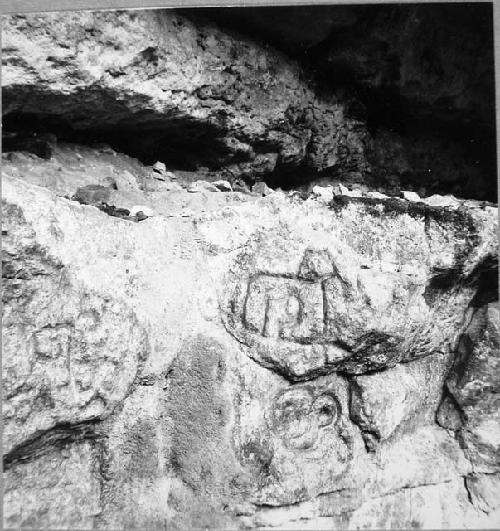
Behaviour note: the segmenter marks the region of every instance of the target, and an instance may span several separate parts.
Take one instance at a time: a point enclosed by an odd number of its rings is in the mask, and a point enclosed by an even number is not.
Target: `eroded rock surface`
[[[449,190],[472,197],[492,198],[497,192],[495,164],[496,156],[494,96],[493,23],[491,4],[436,4],[431,5],[410,4],[285,6],[269,6],[247,10],[228,8],[217,9],[183,10],[184,15],[195,20],[201,15],[220,24],[224,28],[267,41],[297,60],[322,89],[341,88],[340,101],[348,101],[349,113],[367,123],[370,134],[366,137],[364,154],[379,183],[403,186],[415,185],[415,191],[426,190],[428,195]],[[364,176],[357,184],[367,181],[366,171],[353,165],[351,177],[356,182],[356,174]],[[344,148],[351,149],[348,137]]]
[[[28,15],[4,19],[4,103],[10,146],[2,165],[3,306],[4,524],[8,527],[95,529],[216,529],[261,528],[304,529],[499,528],[500,446],[498,406],[498,212],[494,204],[441,194],[416,193],[417,183],[390,198],[364,176],[366,123],[352,116],[346,99],[316,93],[297,62],[259,44],[170,11]],[[281,191],[261,181],[262,175],[293,169],[327,178],[312,191]],[[346,10],[343,19],[322,21],[317,39],[325,39],[328,27],[341,31],[355,23]],[[343,175],[338,186],[320,172],[330,169]]]
[[[130,308],[119,301],[94,293],[71,281],[70,274],[60,261],[51,257],[37,242],[35,233],[18,206],[6,202],[3,207],[3,330],[5,353],[3,360],[3,378],[5,405],[3,410],[4,428],[4,453],[23,454],[19,446],[38,434],[61,424],[72,424],[103,418],[119,406],[131,388],[141,362],[147,355],[146,337]],[[52,229],[55,238],[63,236],[53,224]]]
[[[47,448],[49,452],[27,464],[18,464],[4,471],[4,526],[10,528],[55,528],[63,525],[69,528],[92,528],[95,519],[101,510],[100,496],[101,492],[101,481],[96,456],[98,451],[90,442],[77,442],[67,446]]]
[[[358,159],[362,162],[364,129],[358,121],[347,116],[343,105],[332,101],[320,101],[303,80],[298,66],[292,61],[253,42],[233,38],[210,25],[198,26],[169,10],[144,12],[107,12],[18,16],[6,17],[3,27],[3,112],[14,127],[20,127],[26,116],[40,121],[57,122],[62,130],[70,128],[94,137],[113,137],[117,144],[146,159],[158,154],[183,169],[228,166],[239,174],[271,173],[278,166],[297,167],[303,164],[320,170],[330,166],[348,166]],[[350,153],[343,148],[347,140]]]
[[[411,188],[426,195],[449,192],[489,201],[496,195],[495,168],[494,71],[490,7],[485,4],[481,7],[411,6],[316,6],[323,9],[293,8],[279,15],[279,7],[244,15],[244,10],[180,12],[171,10],[30,15],[3,17],[3,106],[5,129],[4,150],[20,150],[20,146],[42,157],[51,157],[54,143],[45,136],[55,131],[66,140],[106,142],[151,164],[159,160],[178,170],[209,170],[215,180],[242,178],[252,183],[263,179],[278,187],[306,186],[310,183],[345,181],[393,193]],[[297,38],[285,37],[279,52],[265,43],[280,41],[280,30],[298,32]],[[246,36],[219,28],[234,25]],[[296,21],[318,18],[310,27]]]
[[[493,303],[468,317],[483,275],[478,272],[495,253],[496,209],[472,204],[442,208],[421,205],[413,212],[406,200],[352,198],[326,205],[320,198],[298,199],[277,191],[264,198],[232,192],[175,192],[185,208],[169,215],[165,210],[137,224],[106,214],[93,206],[72,201],[26,181],[4,175],[5,343],[8,347],[3,377],[11,390],[5,394],[6,443],[12,448],[3,460],[12,476],[7,522],[54,522],[71,526],[76,516],[50,505],[44,518],[37,512],[47,501],[21,509],[15,501],[27,495],[19,474],[31,474],[40,467],[50,479],[67,472],[70,496],[78,496],[71,467],[52,471],[53,456],[82,444],[93,450],[85,473],[97,478],[99,510],[88,509],[95,526],[103,529],[124,526],[233,527],[243,525],[291,525],[296,515],[305,526],[325,525],[343,528],[361,520],[382,525],[375,501],[382,497],[393,522],[406,522],[405,489],[425,493],[457,484],[457,499],[439,498],[444,525],[451,525],[458,506],[467,522],[484,521],[486,502],[493,520],[495,480],[482,477],[496,472],[498,447],[493,439],[481,449],[488,464],[479,469],[471,441],[463,451],[458,442],[480,433],[472,423],[445,430],[434,423],[446,376],[448,393],[462,400],[465,379],[457,388],[453,373],[455,339],[486,329],[485,316],[495,312]],[[475,394],[474,407],[488,412],[488,394]],[[362,343],[363,332],[373,326],[372,343]],[[427,523],[424,511],[414,522]],[[474,337],[476,352],[486,352]],[[201,212],[198,194],[207,199]],[[114,191],[116,202],[128,195]],[[495,331],[489,326],[489,349]],[[495,416],[484,413],[484,420],[491,423]]]
[[[276,391],[273,387],[259,389],[242,382],[242,390],[238,402],[242,404],[238,409],[235,444],[242,463],[253,475],[253,491],[251,499],[254,503],[275,506],[294,503],[313,498],[321,493],[333,490],[349,468],[355,454],[356,439],[359,435],[348,418],[347,383],[343,378],[332,376],[318,379],[312,385],[286,386]]]
[[[362,429],[364,438],[368,448],[373,449],[377,443],[388,439],[399,430],[411,429],[420,421],[426,417],[432,418],[440,401],[444,380],[449,368],[450,353],[435,353],[412,363],[398,365],[390,369],[372,374],[358,376],[352,379],[351,392],[351,417]]]
[[[462,324],[464,313],[476,288],[467,279],[473,272],[480,248],[485,253],[490,243],[479,243],[489,230],[484,231],[484,215],[481,210],[439,209],[420,204],[414,207],[405,201],[351,200],[332,204],[330,209],[318,208],[316,204],[295,205],[287,211],[286,218],[280,211],[280,200],[276,199],[276,222],[272,230],[260,232],[238,258],[226,282],[232,289],[225,305],[226,327],[248,350],[250,355],[293,380],[307,379],[315,374],[338,370],[354,374],[390,366],[437,352],[446,352]],[[455,276],[458,283],[445,281]],[[449,241],[461,241],[460,248]],[[443,233],[443,222],[449,230]]]
[[[498,302],[490,302],[470,311],[470,321],[459,341],[456,359],[446,383],[447,390],[438,413],[438,420],[444,427],[456,431],[477,473],[498,473],[499,458],[498,453],[500,437],[499,407],[498,390],[499,358],[498,327],[499,321]],[[480,479],[471,479],[472,483],[480,483]]]

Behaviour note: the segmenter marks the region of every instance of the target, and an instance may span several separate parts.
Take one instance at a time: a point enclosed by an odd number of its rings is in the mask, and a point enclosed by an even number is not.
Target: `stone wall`
[[[319,96],[298,62],[269,47],[170,11],[50,14],[4,18],[2,79],[8,149],[2,167],[3,312],[4,526],[11,528],[132,529],[271,528],[322,529],[497,528],[500,522],[498,383],[499,379],[497,207],[493,203],[450,196],[380,193],[367,177],[355,188],[352,165],[365,164],[366,123],[348,115],[349,101]],[[335,166],[345,184],[312,188],[312,193],[248,186],[282,167],[284,176],[292,166],[307,174]]]

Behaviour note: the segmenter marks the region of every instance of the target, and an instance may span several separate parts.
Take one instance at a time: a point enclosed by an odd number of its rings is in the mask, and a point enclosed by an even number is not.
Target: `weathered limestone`
[[[496,210],[471,203],[456,208],[416,207],[400,199],[344,198],[325,205],[321,199],[301,199],[277,191],[264,198],[232,192],[180,191],[170,198],[163,192],[147,193],[111,191],[116,208],[131,200],[155,210],[155,216],[135,224],[30,183],[29,168],[22,179],[4,174],[4,362],[6,442],[7,494],[6,525],[90,526],[105,530],[124,526],[157,528],[279,526],[347,528],[357,525],[457,525],[459,519],[471,526],[493,526],[498,519],[495,497],[498,443],[479,439],[494,418],[489,405],[493,381],[479,360],[495,360],[494,304],[479,307],[471,321],[468,307],[485,281],[483,267],[496,253]],[[446,377],[448,393],[463,407],[480,412],[465,423],[445,430],[434,422]],[[68,497],[45,495],[42,485],[29,491],[24,479],[34,473],[59,486],[63,480]],[[478,373],[484,382],[481,395],[469,390]],[[423,510],[408,518],[416,495]],[[73,466],[72,456],[81,447],[88,453]],[[69,509],[82,496],[87,496],[77,515]],[[436,505],[432,519],[423,508],[431,498]],[[51,160],[31,169],[41,181],[40,168],[51,168]],[[456,375],[455,362],[468,368],[460,379]],[[460,337],[459,358],[454,357],[456,338]],[[117,154],[115,169],[126,160]],[[480,331],[488,330],[487,339],[479,340]],[[72,178],[63,168],[61,180]],[[454,494],[443,496],[452,485]]]
[[[276,167],[295,168],[303,164],[318,171],[327,167],[367,166],[363,156],[365,128],[359,121],[347,116],[345,106],[334,101],[320,100],[303,80],[298,65],[284,56],[248,40],[236,39],[209,24],[197,25],[171,10],[154,11],[53,13],[41,15],[22,15],[5,17],[3,27],[3,113],[15,121],[18,115],[27,115],[40,120],[47,118],[69,125],[76,131],[92,131],[93,136],[110,137],[133,153],[149,158],[154,155],[191,159],[195,169],[200,166],[231,167],[236,174],[247,175],[272,172]]]
[[[436,353],[410,363],[398,365],[382,372],[358,376],[352,379],[351,392],[351,417],[362,429],[365,442],[370,449],[374,449],[375,445],[381,441],[385,441],[395,434],[399,428],[405,430],[412,429],[419,422],[433,420],[436,409],[440,402],[444,381],[450,365],[450,354]]]
[[[439,422],[445,427],[452,430],[460,430],[465,444],[479,470],[486,466],[485,471],[497,470],[497,457],[489,452],[498,447],[499,427],[497,414],[498,406],[497,392],[498,388],[499,347],[498,338],[498,302],[491,302],[476,308],[472,307],[468,315],[469,319],[468,324],[458,343],[457,355],[446,383],[448,392],[445,396],[438,415]]]
[[[92,528],[95,518],[101,512],[101,474],[96,456],[99,450],[90,443],[83,441],[64,446],[55,446],[46,448],[46,453],[25,464],[16,464],[11,467],[4,467],[4,526],[10,528],[57,528],[63,526],[70,528]]]
[[[41,132],[51,128],[78,141],[102,140],[152,163],[166,161],[171,169],[190,170],[205,168],[254,181],[266,176],[283,183],[344,179],[350,183],[367,184],[396,195],[402,188],[424,195],[447,193],[490,200],[496,195],[495,164],[494,69],[490,5],[436,6],[323,6],[324,16],[317,8],[297,7],[295,16],[288,6],[277,14],[277,8],[261,11],[229,10],[229,32],[210,21],[219,21],[220,10],[205,10],[204,17],[199,17],[200,10],[133,12],[89,12],[3,17],[3,103],[5,131],[21,133],[5,139],[3,149],[27,149],[43,158],[52,156],[54,142],[43,135],[23,137],[30,125]],[[331,91],[319,90],[310,69],[323,83],[332,84]],[[230,26],[240,18],[240,36]],[[274,41],[285,53],[265,45]],[[290,27],[294,34],[275,36]],[[301,21],[321,16],[308,25]],[[353,90],[338,90],[346,84]],[[255,17],[254,25],[244,22]]]
[[[439,209],[397,200],[351,199],[334,204],[329,210],[311,201],[305,222],[305,206],[297,205],[288,210],[286,219],[279,214],[282,202],[277,195],[274,202],[277,212],[276,230],[261,232],[239,256],[227,278],[227,284],[232,287],[225,301],[225,326],[248,350],[249,355],[293,380],[300,380],[335,369],[357,374],[425,356],[433,352],[447,353],[463,323],[465,311],[475,289],[468,279],[480,259],[477,253],[484,253],[493,243],[493,232],[485,226],[487,215],[480,209]],[[440,282],[448,276],[462,278],[460,286]],[[486,237],[490,243],[472,244]],[[461,242],[459,246],[450,245],[450,239]],[[450,231],[443,232],[444,222]]]
[[[367,125],[368,111],[348,91],[318,90],[296,62],[271,48],[174,11],[116,12],[13,16],[3,20],[3,105],[8,153],[3,158],[3,395],[5,496],[4,525],[10,527],[92,529],[208,529],[499,528],[500,453],[497,209],[490,203],[460,199],[449,194],[494,199],[482,185],[485,165],[470,172],[454,154],[459,144],[409,137]],[[450,102],[458,113],[463,92],[459,81],[436,87],[444,102],[427,93],[419,105],[439,111]],[[412,102],[418,59],[408,60],[407,77],[383,69],[381,79]],[[335,66],[351,49],[329,43],[314,54]],[[434,182],[430,166],[447,170]],[[364,62],[352,66],[371,79]],[[438,153],[443,155],[437,166],[427,164]],[[337,29],[356,24],[347,16]],[[388,32],[389,48],[400,37]],[[371,57],[375,40],[360,57]],[[466,174],[468,181],[458,186],[456,176]],[[488,101],[476,111],[486,117]],[[297,191],[282,191],[297,181]]]
[[[4,397],[6,401],[3,411],[4,427],[4,452],[16,452],[17,447],[41,433],[61,424],[69,425],[104,418],[120,405],[131,387],[141,362],[147,356],[147,340],[131,309],[119,301],[88,290],[71,279],[71,274],[60,261],[47,254],[37,241],[35,233],[18,206],[7,203],[3,208],[3,343],[4,347],[3,368]],[[56,238],[63,235],[53,225],[52,231]]]

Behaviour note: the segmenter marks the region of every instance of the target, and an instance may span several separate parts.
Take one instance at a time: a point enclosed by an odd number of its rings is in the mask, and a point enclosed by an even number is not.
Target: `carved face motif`
[[[291,503],[304,499],[313,494],[334,488],[345,475],[353,459],[357,434],[343,411],[347,411],[348,397],[348,383],[342,376],[328,375],[304,384],[296,384],[283,388],[282,382],[271,377],[265,385],[249,380],[237,402],[238,412],[234,431],[235,443],[241,464],[253,475],[257,487],[255,495],[259,503]]]
[[[319,430],[335,422],[339,415],[340,406],[337,400],[330,394],[321,394],[315,398],[312,391],[305,387],[287,390],[277,396],[274,403],[273,416],[274,429],[278,432],[286,447],[290,449],[303,450],[313,448],[318,438]]]

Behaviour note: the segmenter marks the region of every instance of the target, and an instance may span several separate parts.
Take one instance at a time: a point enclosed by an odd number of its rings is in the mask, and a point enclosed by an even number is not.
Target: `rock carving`
[[[324,393],[316,397],[308,387],[301,387],[284,391],[277,396],[274,403],[273,418],[275,429],[281,437],[287,449],[306,450],[314,447],[317,442],[320,430],[335,423],[340,417],[340,405],[337,399],[331,394]]]
[[[306,249],[298,270],[295,274],[275,274],[267,272],[258,272],[247,277],[242,276],[238,280],[238,287],[229,303],[228,330],[240,341],[250,347],[261,361],[279,371],[298,379],[321,370],[330,363],[347,358],[352,354],[339,345],[335,328],[330,325],[334,315],[335,296],[329,293],[332,289],[342,293],[343,279],[339,279],[339,275],[328,252],[323,250]]]
[[[356,433],[350,420],[346,415],[348,399],[347,382],[341,377],[333,374],[317,378],[307,384],[296,384],[283,388],[276,387],[272,393],[249,394],[246,390],[238,400],[237,422],[235,428],[235,442],[241,464],[255,474],[255,482],[259,485],[255,500],[259,503],[295,503],[318,493],[333,489],[347,474],[360,441],[355,442]]]

